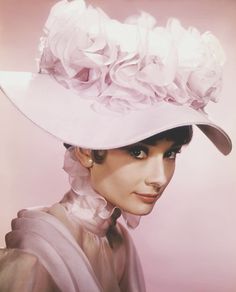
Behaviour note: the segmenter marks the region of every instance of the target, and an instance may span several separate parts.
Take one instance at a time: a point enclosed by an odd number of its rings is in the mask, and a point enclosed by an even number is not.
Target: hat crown
[[[177,19],[169,19],[165,27],[157,26],[155,18],[148,14],[143,12],[139,15],[130,17],[123,23],[109,18],[102,10],[87,6],[83,0],[74,0],[72,1],[59,1],[52,9],[44,28],[45,33],[41,40],[41,57],[39,62],[40,72],[50,74],[64,86],[77,92],[80,98],[88,98],[94,100],[94,105],[101,104],[114,111],[125,112],[131,109],[138,109],[162,102],[167,102],[180,105],[188,105],[197,110],[204,112],[204,108],[209,101],[217,102],[222,83],[222,69],[225,59],[224,53],[218,41],[210,32],[201,33],[194,27],[184,29]]]

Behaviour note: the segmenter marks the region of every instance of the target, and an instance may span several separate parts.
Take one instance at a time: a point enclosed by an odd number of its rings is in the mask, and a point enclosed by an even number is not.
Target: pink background
[[[147,290],[151,292],[231,292],[236,291],[236,199],[235,192],[236,154],[234,150],[229,157],[223,157],[215,148],[197,129],[192,143],[179,157],[177,165],[176,175],[152,214],[143,218],[139,227],[132,233],[142,261],[147,284]],[[59,200],[68,188],[67,176],[62,169],[64,149],[57,140],[34,126],[20,114],[1,93],[0,98],[0,171],[1,193],[0,220],[0,246],[4,246],[4,235],[9,229],[11,220],[19,209],[29,206],[50,204]],[[228,58],[225,69],[224,86],[222,97],[219,103],[209,107],[213,118],[217,119],[231,136],[234,144],[236,140],[236,102],[234,90],[236,71],[236,43],[235,39],[236,17],[236,0],[163,0],[151,1],[131,0],[107,1],[91,0],[90,2],[101,7],[112,16],[121,19],[140,10],[151,12],[159,19],[159,23],[164,24],[169,16],[180,18],[184,26],[196,25],[201,31],[210,30],[221,40]],[[37,46],[43,24],[54,0],[0,0],[0,70],[36,70],[34,59],[37,52]]]

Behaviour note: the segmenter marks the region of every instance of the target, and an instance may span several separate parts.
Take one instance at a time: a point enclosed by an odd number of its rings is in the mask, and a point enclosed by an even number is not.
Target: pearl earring
[[[88,158],[89,167],[92,167],[94,162],[92,158],[90,158],[89,160]]]

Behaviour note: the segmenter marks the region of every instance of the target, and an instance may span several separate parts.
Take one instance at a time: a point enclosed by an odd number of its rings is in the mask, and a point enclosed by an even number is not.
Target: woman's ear
[[[87,168],[91,168],[92,167],[94,162],[91,156],[91,151],[92,150],[83,148],[77,147],[75,147],[74,152],[76,157],[83,166]]]

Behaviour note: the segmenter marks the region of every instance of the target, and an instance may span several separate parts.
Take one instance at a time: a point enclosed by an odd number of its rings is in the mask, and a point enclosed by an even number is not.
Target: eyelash
[[[142,145],[138,145],[130,148],[127,148],[128,153],[133,157],[136,159],[144,159],[148,157],[149,149],[146,147]],[[171,160],[175,160],[177,155],[177,154],[181,153],[181,148],[174,148],[169,150],[164,154],[164,158],[170,159]]]
[[[169,159],[173,159],[174,160],[176,158],[177,154],[181,153],[181,148],[177,148],[175,149],[171,149],[166,152],[164,156]],[[174,155],[173,156],[173,157],[170,156]]]
[[[149,152],[148,148],[147,148],[143,146],[135,146],[133,147],[129,149],[128,148],[128,153],[133,157],[136,159],[143,159],[147,158]],[[140,156],[141,154],[141,158]]]

